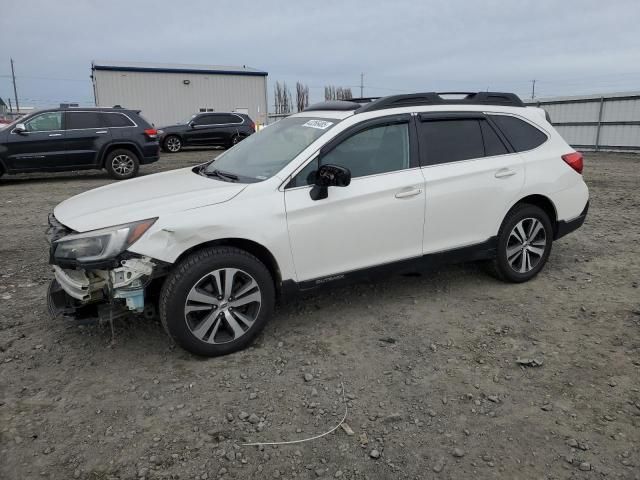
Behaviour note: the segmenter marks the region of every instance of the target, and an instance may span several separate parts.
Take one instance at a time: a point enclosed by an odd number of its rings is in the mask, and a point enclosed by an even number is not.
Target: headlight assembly
[[[153,218],[136,222],[66,236],[54,242],[54,257],[58,259],[73,260],[83,262],[102,261],[116,256],[128,248],[142,236],[153,224],[158,218]]]

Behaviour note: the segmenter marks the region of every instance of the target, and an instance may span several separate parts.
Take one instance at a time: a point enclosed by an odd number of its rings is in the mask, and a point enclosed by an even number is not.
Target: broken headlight
[[[64,260],[74,260],[84,262],[89,262],[105,260],[116,256],[124,251],[142,236],[153,224],[158,218],[154,218],[135,222],[66,236],[54,242],[54,258]]]

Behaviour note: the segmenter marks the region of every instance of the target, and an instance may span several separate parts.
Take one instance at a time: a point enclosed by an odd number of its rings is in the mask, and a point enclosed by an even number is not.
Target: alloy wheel
[[[134,171],[135,165],[133,158],[126,154],[121,154],[114,157],[112,161],[112,168],[115,173],[120,176],[125,176],[129,175]]]
[[[544,256],[547,246],[547,240],[545,228],[541,221],[535,218],[529,217],[519,221],[512,230],[507,241],[506,252],[506,257],[509,264],[514,271],[520,273],[525,273],[529,272],[535,268]]]
[[[181,147],[181,140],[176,137],[172,137],[166,140],[166,147],[169,151],[174,153],[179,151]]]
[[[203,342],[214,344],[228,343],[236,340],[245,334],[253,325],[259,314],[262,301],[262,295],[259,285],[251,275],[242,270],[233,268],[223,268],[212,271],[200,279],[190,290],[185,303],[184,312],[185,320],[191,333]]]

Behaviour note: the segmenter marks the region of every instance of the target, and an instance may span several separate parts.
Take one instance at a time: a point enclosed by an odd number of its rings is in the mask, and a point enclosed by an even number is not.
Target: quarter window
[[[102,113],[103,117],[106,123],[106,126],[111,127],[127,127],[134,126],[134,124],[129,118],[122,114],[118,113]]]
[[[331,164],[343,166],[349,169],[353,178],[390,172],[409,168],[410,162],[408,124],[404,123],[372,127],[349,137],[320,159],[320,164]],[[305,179],[301,179],[303,183]]]
[[[492,115],[491,117],[498,127],[504,134],[515,150],[519,152],[534,149],[543,143],[548,139],[547,135],[527,122],[515,117],[503,115]]]
[[[66,127],[68,130],[75,129],[82,129],[101,128],[105,127],[105,123],[103,122],[99,112],[67,112],[67,122]]]
[[[25,125],[27,131],[32,132],[47,131],[62,130],[62,116],[61,112],[48,112],[39,115],[26,122]]]

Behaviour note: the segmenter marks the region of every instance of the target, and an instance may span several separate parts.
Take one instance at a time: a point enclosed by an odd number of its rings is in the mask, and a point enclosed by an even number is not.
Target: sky
[[[640,0],[538,0],[468,1],[452,0],[355,0],[351,1],[261,0],[174,1],[114,0],[3,1],[0,7],[0,98],[14,100],[9,57],[14,59],[20,104],[39,107],[55,106],[64,101],[93,105],[90,65],[93,59],[190,64],[245,65],[267,71],[271,101],[274,81],[285,81],[294,93],[296,80],[309,85],[311,101],[322,101],[324,85],[351,87],[355,97],[360,95],[360,74],[364,74],[364,97],[428,91],[510,91],[530,99],[533,79],[537,98],[640,90]]]

